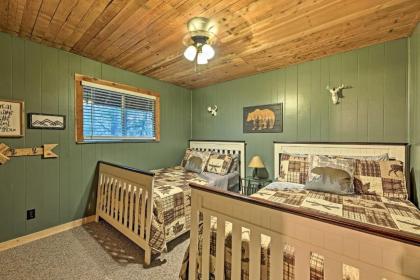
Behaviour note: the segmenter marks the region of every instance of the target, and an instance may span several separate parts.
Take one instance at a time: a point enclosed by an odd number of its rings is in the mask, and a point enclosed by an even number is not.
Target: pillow
[[[353,194],[354,190],[353,177],[355,169],[355,160],[337,157],[332,157],[313,155],[309,156],[310,162],[310,169],[309,180],[305,187],[308,189],[341,194]]]
[[[308,155],[297,155],[285,153],[282,153],[280,157],[280,169],[278,181],[285,182],[295,183],[300,184],[305,184],[308,179],[309,169],[309,164]]]
[[[185,152],[184,156],[181,162],[181,166],[184,167],[185,167],[185,166],[187,162],[188,158],[193,150],[194,149],[188,148],[187,148]]]
[[[353,159],[366,160],[370,160],[385,161],[389,160],[389,156],[388,153],[386,153],[376,156],[345,156],[345,158]]]
[[[232,173],[238,171],[236,172],[240,172],[240,155],[238,154],[230,154],[230,155],[232,158],[232,163],[228,173]]]
[[[311,170],[311,174],[315,174],[312,179],[307,182],[304,188],[308,190],[312,190],[316,191],[332,193],[342,195],[354,194],[353,177],[345,170],[336,168],[328,167],[316,167]]]
[[[382,161],[368,160],[356,160],[355,179],[354,181],[356,192],[360,194],[370,194],[393,198],[407,199],[408,197],[405,182],[404,166],[403,162],[395,160]]]
[[[185,165],[185,170],[190,171],[198,173],[202,173],[204,170],[211,153],[212,152],[206,151],[202,151],[192,150],[189,155]]]
[[[205,170],[208,172],[221,175],[225,175],[228,173],[233,161],[231,155],[227,154],[212,153],[209,158],[208,162],[207,162]]]
[[[317,155],[311,155],[307,158],[309,158],[310,166],[310,170],[314,169],[316,167],[327,167],[344,170],[345,171],[350,174],[350,176],[354,177],[355,168],[355,164],[356,160],[352,159],[345,158],[339,157],[333,157]],[[309,179],[311,179],[315,176],[317,175],[317,174],[310,172],[309,175]]]

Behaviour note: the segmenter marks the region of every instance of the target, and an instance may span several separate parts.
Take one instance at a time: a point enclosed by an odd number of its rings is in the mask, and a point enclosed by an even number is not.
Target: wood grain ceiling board
[[[337,53],[409,36],[420,19],[420,0],[215,0],[27,0],[0,0],[0,30],[51,46],[59,48],[134,72],[189,88],[203,87],[212,84],[271,70]],[[183,40],[187,34],[186,23],[193,16],[203,16],[213,18],[218,24],[218,40],[215,46],[216,57],[196,72],[192,63],[183,58],[184,45]]]

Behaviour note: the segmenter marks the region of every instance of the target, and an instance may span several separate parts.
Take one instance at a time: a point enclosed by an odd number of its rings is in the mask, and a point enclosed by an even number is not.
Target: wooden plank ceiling
[[[336,53],[409,36],[420,19],[420,0],[200,0],[0,0],[0,30],[81,55],[134,72],[189,88],[196,88],[257,73],[271,70]],[[217,56],[196,73],[192,63],[183,58],[184,45],[182,41],[187,32],[186,21],[195,16],[202,16],[214,18],[219,24],[218,42],[215,46]]]

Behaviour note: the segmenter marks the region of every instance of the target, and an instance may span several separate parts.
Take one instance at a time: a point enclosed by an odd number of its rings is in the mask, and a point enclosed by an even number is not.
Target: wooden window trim
[[[91,143],[128,142],[160,142],[160,94],[147,89],[140,88],[128,85],[95,78],[88,76],[79,74],[75,74],[75,137],[77,143]],[[120,139],[122,140],[113,139],[102,141],[88,140],[90,141],[85,140],[83,134],[83,92],[82,81],[94,83],[101,85],[112,87],[119,89],[126,90],[143,94],[153,96],[155,97],[155,140],[136,140],[126,139],[128,140]]]

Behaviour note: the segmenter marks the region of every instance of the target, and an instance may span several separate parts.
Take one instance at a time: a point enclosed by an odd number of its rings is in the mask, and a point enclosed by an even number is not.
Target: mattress
[[[346,196],[305,190],[297,186],[285,187],[280,184],[263,188],[256,193],[252,197],[282,204],[282,205],[311,212],[314,216],[325,215],[334,217],[338,220],[349,220],[357,224],[384,229],[388,231],[401,232],[420,237],[420,211],[409,200],[394,199],[373,195],[358,195]],[[270,244],[269,238],[262,235],[261,244],[261,280],[269,279]],[[249,280],[248,268],[250,231],[243,227],[242,238],[242,262],[241,271],[243,280]],[[283,277],[287,280],[294,280],[294,249],[287,245],[284,249],[283,267],[284,265]],[[312,253],[310,259],[310,280],[323,280],[324,270],[323,256]],[[230,279],[231,255],[231,225],[227,222],[225,236],[225,279]],[[210,270],[213,278],[215,272],[216,220],[212,220],[211,225],[212,230],[210,242]],[[357,271],[349,265],[343,268],[344,278],[351,280],[356,279]],[[188,262],[188,252],[187,250],[180,274],[180,279],[187,280]],[[198,266],[201,267],[201,256],[197,256]],[[199,240],[199,249],[202,242],[200,235]]]

